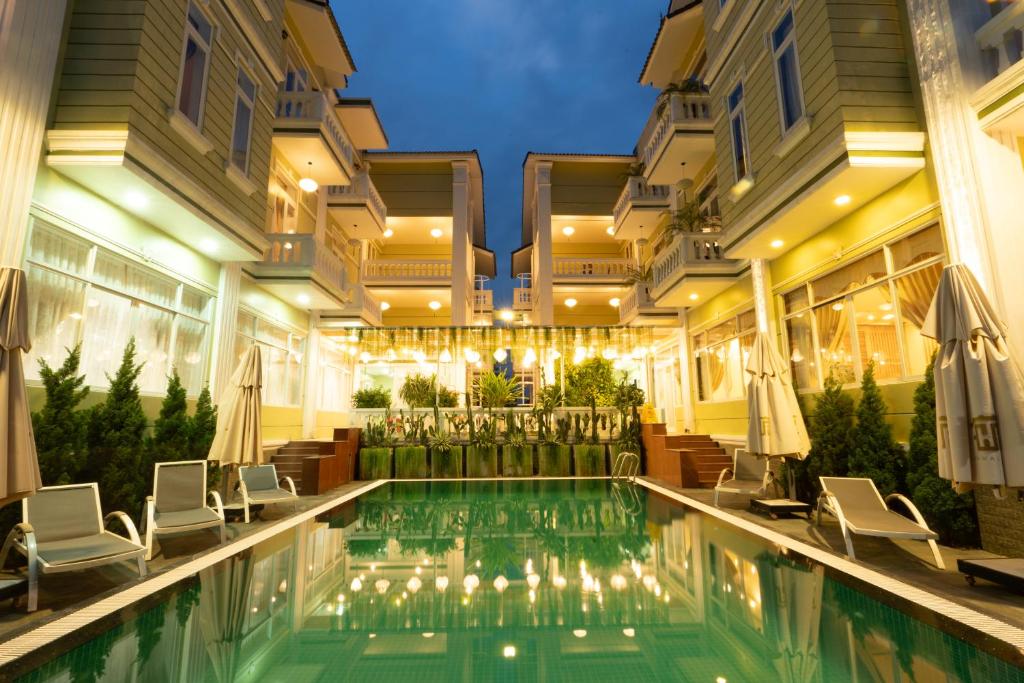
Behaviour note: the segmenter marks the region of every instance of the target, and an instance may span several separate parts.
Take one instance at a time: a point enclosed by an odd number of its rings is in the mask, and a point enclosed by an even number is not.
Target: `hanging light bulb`
[[[588,575],[583,576],[581,587],[584,592],[590,592],[594,590],[595,586],[595,580],[591,575],[587,574]]]
[[[567,581],[565,577],[561,575],[558,575],[552,578],[552,583],[556,588],[561,589],[565,588],[567,584]]]
[[[438,592],[445,592],[449,584],[449,580],[447,576],[439,576],[435,581],[435,587]]]
[[[559,351],[552,349],[549,354],[549,358],[552,360],[556,360],[560,358],[561,358],[561,354]]]
[[[524,366],[527,368],[531,367],[537,360],[537,356],[535,351],[532,347],[528,347],[524,354],[523,361]]]
[[[645,575],[642,580],[644,587],[649,591],[653,590],[657,582],[653,575]]]
[[[503,593],[507,589],[509,582],[503,575],[499,575],[499,576],[495,578],[493,583],[494,587],[499,593]]]
[[[625,589],[627,585],[627,581],[625,577],[619,574],[616,574],[611,577],[609,583],[612,589],[617,591],[621,591]]]
[[[541,581],[540,576],[535,573],[531,573],[527,575],[527,583],[531,589],[537,589]]]
[[[415,594],[422,587],[422,583],[421,579],[417,576],[412,576],[407,582],[407,588],[409,592]]]
[[[452,355],[449,349],[445,348],[439,356],[439,362],[447,364],[452,362]]]
[[[463,583],[465,591],[467,595],[471,594],[479,585],[480,581],[478,577],[474,574],[469,574],[464,577]]]
[[[362,590],[363,584],[360,578],[357,577],[352,580],[350,587],[352,592],[358,592]]]
[[[387,592],[390,586],[390,581],[386,579],[381,579],[376,581],[374,585],[377,592],[382,595]]]
[[[496,362],[500,363],[504,363],[508,356],[507,350],[501,348],[494,350],[493,356]]]

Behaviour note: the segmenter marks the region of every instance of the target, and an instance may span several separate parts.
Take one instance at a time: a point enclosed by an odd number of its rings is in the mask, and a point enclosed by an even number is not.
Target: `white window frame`
[[[240,313],[253,317],[253,329],[243,330],[241,325],[236,325],[236,337],[242,337],[250,344],[255,343],[261,347],[261,352],[266,356],[264,348],[272,347],[289,355],[293,352],[293,342],[301,352],[301,359],[294,371],[298,373],[299,385],[297,403],[271,403],[264,392],[264,404],[272,407],[289,408],[302,408],[306,390],[306,365],[308,361],[307,345],[309,333],[269,316],[258,310],[247,305],[240,305],[235,313],[236,320]],[[287,333],[286,347],[262,339],[257,336],[260,322]],[[293,377],[290,363],[286,365],[286,373],[282,380],[289,389]],[[269,364],[265,358],[263,364],[264,371],[267,375],[264,379],[264,387],[272,379],[269,375]]]
[[[214,21],[197,0],[190,0],[186,8],[184,27],[184,33],[180,55],[180,60],[175,101],[175,111],[198,132],[202,132],[205,116],[205,107],[208,89],[210,67],[213,57],[213,46],[216,40],[217,27]],[[192,121],[185,112],[181,110],[182,89],[188,42],[190,38],[206,50],[202,78],[202,83],[197,121]],[[189,13],[193,7],[211,26],[210,38],[208,42],[194,29],[189,21]]]
[[[238,64],[236,73],[234,107],[232,114],[232,127],[229,154],[229,164],[237,170],[244,176],[248,176],[251,157],[251,150],[255,110],[259,95],[259,86],[258,81],[249,70]],[[242,167],[235,163],[235,136],[238,117],[238,109],[240,101],[249,107],[248,133],[245,148],[245,162]],[[253,84],[253,94],[251,99],[244,91],[238,81],[243,74]]]
[[[745,328],[741,327],[741,319],[745,316],[754,313],[754,308],[750,305],[739,308],[736,312],[710,322],[700,327],[691,333],[689,341],[690,345],[691,376],[694,380],[693,388],[697,404],[710,404],[734,402],[746,399],[746,385],[743,386],[743,398],[711,399],[702,397],[702,389],[698,367],[700,360],[699,355],[717,347],[726,345],[734,340],[740,340],[740,351],[742,355],[742,339],[756,332],[756,315],[753,327]],[[735,325],[735,332],[713,344],[704,345],[698,344],[698,340],[702,339],[708,331],[732,319]],[[746,361],[741,358],[741,362],[745,368]]]
[[[745,110],[746,88],[743,79],[738,79],[731,87],[725,97],[725,107],[729,124],[731,147],[731,159],[736,183],[753,177],[749,139]],[[740,129],[745,170],[744,174],[740,175],[737,163],[735,125],[735,121],[739,117],[741,124]],[[732,97],[737,89],[741,89],[741,96],[738,104],[734,108],[731,104]]]
[[[772,58],[776,84],[776,90],[781,133],[783,138],[800,126],[800,122],[807,116],[796,35],[795,14],[793,7],[789,5],[774,24],[767,37],[768,45]],[[780,57],[792,46],[796,81],[795,85],[800,109],[798,116],[787,127],[783,86],[783,76],[780,66]],[[788,14],[791,24],[789,32],[780,45],[776,47],[774,43],[774,35]]]

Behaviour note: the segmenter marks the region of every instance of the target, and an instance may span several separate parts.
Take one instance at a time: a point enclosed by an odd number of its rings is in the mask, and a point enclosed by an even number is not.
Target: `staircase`
[[[713,488],[722,470],[732,465],[732,459],[722,447],[708,435],[687,434],[669,435],[664,423],[642,424],[642,435],[647,457],[647,474],[670,485],[682,488]]]
[[[303,481],[303,462],[306,458],[319,455],[322,442],[311,440],[290,441],[290,442],[278,450],[277,454],[272,457],[271,462],[275,465],[278,477],[282,478],[286,476],[291,477],[295,484],[297,491],[304,492]]]
[[[291,476],[300,495],[319,495],[353,480],[356,475],[356,456],[359,448],[360,428],[339,428],[333,430],[333,440],[306,440],[292,441],[280,448],[270,461],[275,465],[279,477]]]

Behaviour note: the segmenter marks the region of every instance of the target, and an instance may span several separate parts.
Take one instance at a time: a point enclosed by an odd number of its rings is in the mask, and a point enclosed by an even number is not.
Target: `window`
[[[874,363],[876,378],[880,380],[916,377],[924,373],[935,346],[934,342],[919,333],[937,286],[943,265],[942,237],[938,227],[932,226],[895,242],[783,295],[784,320],[794,381],[800,389],[820,389],[825,378],[832,374],[844,384],[858,383],[868,363]]]
[[[181,72],[179,80],[178,101],[178,110],[198,128],[201,128],[202,115],[213,35],[213,26],[207,18],[194,2],[189,2],[186,20]]]
[[[739,83],[730,94],[727,99],[727,108],[729,116],[732,141],[735,176],[737,182],[748,176],[750,172],[749,155],[743,98],[744,96],[743,83]]]
[[[302,401],[302,375],[304,347],[304,337],[274,322],[240,309],[237,321],[236,355],[239,361],[252,343],[260,345],[263,374],[263,401],[265,405],[280,406],[299,406]]]
[[[756,318],[752,310],[729,319],[693,336],[693,342],[697,382],[698,399],[703,402],[741,400],[745,397],[747,378],[745,370],[756,332]]]
[[[238,68],[236,84],[234,126],[230,159],[232,165],[247,175],[250,147],[252,121],[256,97],[256,86],[253,81],[243,69]]]
[[[349,367],[351,363],[351,356],[346,354],[346,349],[351,353],[355,351],[355,346],[346,347],[326,337],[321,337],[319,357],[320,379],[318,405],[321,410],[337,412],[343,411],[349,408],[347,398],[351,392],[352,376]]]
[[[205,382],[211,296],[141,264],[136,263],[56,228],[38,223],[33,226],[26,257],[26,268],[29,287],[29,326],[33,346],[26,363],[26,377],[38,380],[38,359],[43,359],[52,366],[61,364],[66,354],[65,348],[82,343],[81,369],[89,386],[108,387],[107,374],[112,375],[120,363],[123,350],[132,336],[136,339],[137,361],[144,363],[138,382],[143,393],[163,394],[172,368],[176,368],[189,395],[197,396]]]
[[[783,135],[788,131],[804,116],[801,81],[795,41],[793,12],[789,9],[771,34],[771,44],[777,82]]]

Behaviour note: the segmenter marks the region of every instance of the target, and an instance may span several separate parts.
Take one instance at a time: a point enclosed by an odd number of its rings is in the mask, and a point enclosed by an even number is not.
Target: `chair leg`
[[[145,541],[146,551],[145,560],[148,561],[152,559],[154,539],[153,529],[152,525],[147,525]]]
[[[222,544],[226,542],[226,533],[225,524],[222,520],[219,526],[220,536],[220,541]]]
[[[244,510],[244,521],[246,524],[250,523],[250,510],[249,503],[248,499],[244,498],[243,500]]]
[[[713,503],[714,507],[718,507],[719,505],[719,491],[715,488],[713,499]]]
[[[932,551],[935,563],[940,570],[944,570],[945,566],[937,544],[934,539],[926,539]]]
[[[140,577],[146,577],[148,569],[147,571],[146,561],[141,554],[137,557],[138,569]]]
[[[843,528],[843,533],[847,552],[849,559],[855,559],[855,555],[851,535],[847,529]]]
[[[28,581],[27,612],[35,612],[38,608],[38,567],[35,561],[30,560],[27,567]]]

